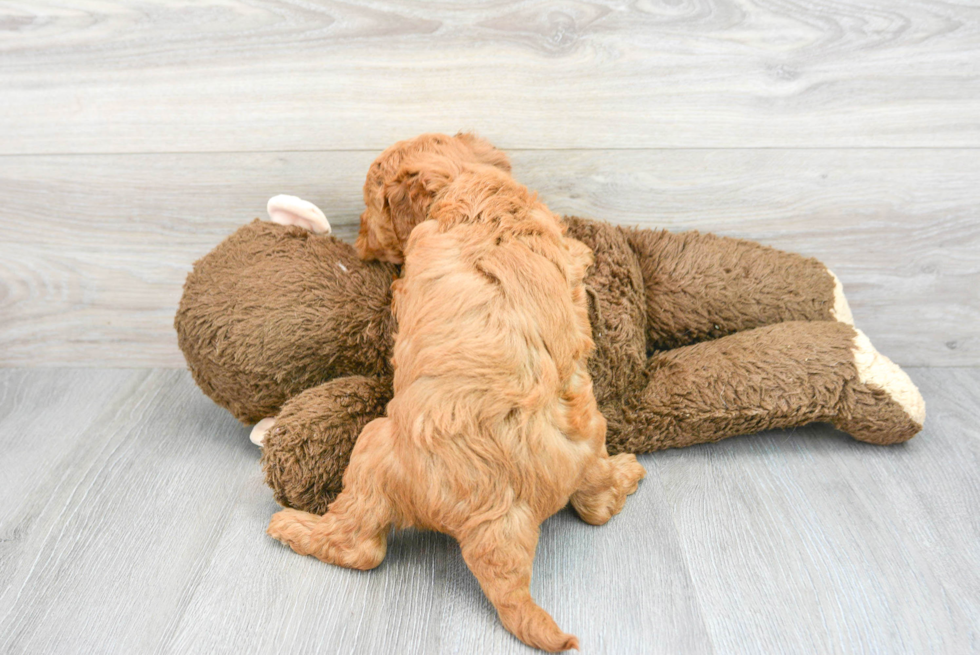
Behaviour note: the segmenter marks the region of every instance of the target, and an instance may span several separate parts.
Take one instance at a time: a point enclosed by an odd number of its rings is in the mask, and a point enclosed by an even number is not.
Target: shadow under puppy
[[[273,516],[267,532],[298,552],[343,566],[368,570],[383,561],[389,528],[413,526],[447,533],[459,541],[462,555],[507,629],[527,644],[554,652],[578,647],[578,639],[561,631],[549,614],[532,601],[529,588],[540,523],[570,502],[585,522],[602,525],[618,512],[645,473],[633,455],[608,456],[605,443],[606,421],[598,409],[586,363],[593,346],[583,279],[593,254],[582,242],[565,237],[561,219],[509,175],[509,168],[491,160],[493,148],[472,136],[427,135],[392,147],[371,167],[358,246],[360,255],[404,263],[402,277],[393,285],[394,311],[398,325],[393,354],[394,394],[384,417],[368,423],[355,444],[341,493],[323,517],[289,508]]]

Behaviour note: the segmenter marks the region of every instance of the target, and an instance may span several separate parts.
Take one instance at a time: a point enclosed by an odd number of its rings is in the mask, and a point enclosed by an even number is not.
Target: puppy
[[[449,181],[448,176],[466,167],[483,165],[510,174],[511,166],[507,156],[486,141],[471,134],[462,133],[452,137],[440,134],[426,134],[413,139],[399,142],[385,150],[371,165],[363,189],[365,209],[360,218],[360,231],[355,246],[362,259],[376,259],[400,264],[404,263],[404,248],[414,227],[427,218],[429,207],[437,190],[445,187]]]
[[[344,489],[323,517],[288,509],[273,516],[267,533],[302,554],[347,567],[370,570],[383,560],[389,528],[413,526],[445,532],[459,541],[464,559],[508,630],[528,645],[554,652],[579,647],[576,637],[563,633],[550,616],[531,599],[529,587],[540,523],[568,503],[590,524],[603,524],[618,512],[645,473],[633,455],[608,456],[605,445],[606,422],[597,408],[586,364],[593,345],[582,281],[593,254],[583,243],[564,237],[560,219],[510,175],[506,157],[472,135],[426,135],[387,150],[372,167],[364,190],[367,202],[357,246],[364,256],[404,262],[403,275],[392,287],[398,328],[394,348],[394,396],[384,417],[367,424],[357,441],[344,477]]]

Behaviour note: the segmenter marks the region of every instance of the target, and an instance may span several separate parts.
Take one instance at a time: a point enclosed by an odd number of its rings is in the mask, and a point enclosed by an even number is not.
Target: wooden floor
[[[5,370],[0,371],[0,633],[0,653],[510,653],[531,652],[502,628],[451,539],[434,533],[396,532],[384,563],[372,572],[351,572],[298,556],[263,533],[276,507],[244,428],[200,394],[186,372],[171,370]],[[980,651],[980,369],[911,369],[930,406],[926,430],[906,445],[885,448],[861,444],[823,425],[643,456],[648,476],[621,514],[603,528],[590,527],[566,510],[544,523],[531,591],[565,629],[580,637],[584,653],[964,653]]]

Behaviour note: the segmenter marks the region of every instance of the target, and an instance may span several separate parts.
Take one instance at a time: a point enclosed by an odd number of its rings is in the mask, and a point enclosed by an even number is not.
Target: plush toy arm
[[[921,429],[925,416],[925,405],[915,385],[900,368],[876,352],[863,333],[842,322],[817,321],[780,323],[657,354],[648,361],[646,387],[626,405],[622,430],[608,434],[609,452],[641,452],[691,445],[769,429],[794,427],[813,422],[829,422],[859,440],[882,445],[907,441]]]
[[[333,380],[305,391],[287,402],[274,420],[264,439],[262,461],[267,483],[273,490],[276,499],[281,505],[319,514],[326,513],[329,504],[342,489],[342,478],[358,435],[366,424],[384,414],[385,407],[392,395],[391,378],[351,376]]]
[[[838,278],[817,260],[777,250],[754,242],[695,232],[674,233],[644,229],[621,228],[638,258],[645,288],[648,344],[654,350],[667,349],[720,337],[732,333],[787,321],[839,321],[851,324],[853,320]]]

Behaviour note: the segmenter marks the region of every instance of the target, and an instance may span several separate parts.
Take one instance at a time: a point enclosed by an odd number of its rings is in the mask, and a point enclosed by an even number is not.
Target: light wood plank
[[[203,397],[183,371],[125,373],[128,380],[103,398],[86,399],[76,392],[69,408],[52,407],[43,384],[36,384],[24,400],[25,413],[45,413],[56,429],[71,431],[77,414],[91,416],[93,407],[99,410],[97,418],[33,474],[32,485],[5,491],[0,506],[13,510],[5,519],[6,530],[17,537],[4,545],[3,585],[0,589],[0,652],[147,652],[157,645],[183,608],[222,531],[229,507],[237,501],[241,487],[255,480],[257,454],[240,425]],[[98,389],[121,374],[94,370],[65,374],[76,385]],[[34,442],[51,437],[47,429],[9,435]],[[1,465],[17,474],[20,460],[4,457]],[[52,375],[45,371],[31,373],[43,382]],[[8,419],[2,420],[3,441],[7,442]]]
[[[976,510],[980,502],[980,436],[974,418],[979,410],[980,371],[962,369],[941,371],[917,369],[911,373],[924,392],[929,409],[925,431],[906,445],[884,448],[867,445],[821,427],[730,440],[714,445],[664,453],[655,460],[682,542],[712,640],[718,652],[871,653],[973,652],[980,641],[980,528]]]
[[[265,150],[377,149],[421,131],[476,129],[508,148],[980,146],[980,9],[975,3],[910,0],[875,0],[858,4],[827,1],[601,2],[433,3],[368,1],[362,3],[217,0],[138,4],[122,1],[80,0],[67,4],[47,0],[1,6],[0,66],[0,154]]]
[[[263,530],[276,507],[265,488],[246,496],[233,514],[196,593],[166,651],[177,653],[214,651],[380,653],[534,653],[504,630],[476,581],[465,566],[455,541],[443,535],[410,531],[396,533],[389,542],[389,552],[380,568],[364,573],[336,568],[299,556],[265,536]],[[620,516],[602,528],[589,527],[567,510],[544,523],[536,559],[531,592],[563,628],[579,636],[586,653],[712,653],[666,506],[656,482],[633,496]],[[638,529],[644,535],[641,547],[637,545]]]
[[[903,365],[962,366],[980,364],[980,150],[844,150],[513,151],[516,177],[539,191],[554,210],[631,224],[680,230],[697,229],[746,238],[820,258],[842,278],[858,323],[882,351]],[[184,366],[171,325],[183,280],[192,263],[247,220],[264,215],[265,200],[278,193],[294,193],[322,206],[341,237],[352,239],[361,207],[361,183],[374,152],[0,157],[0,365]]]

